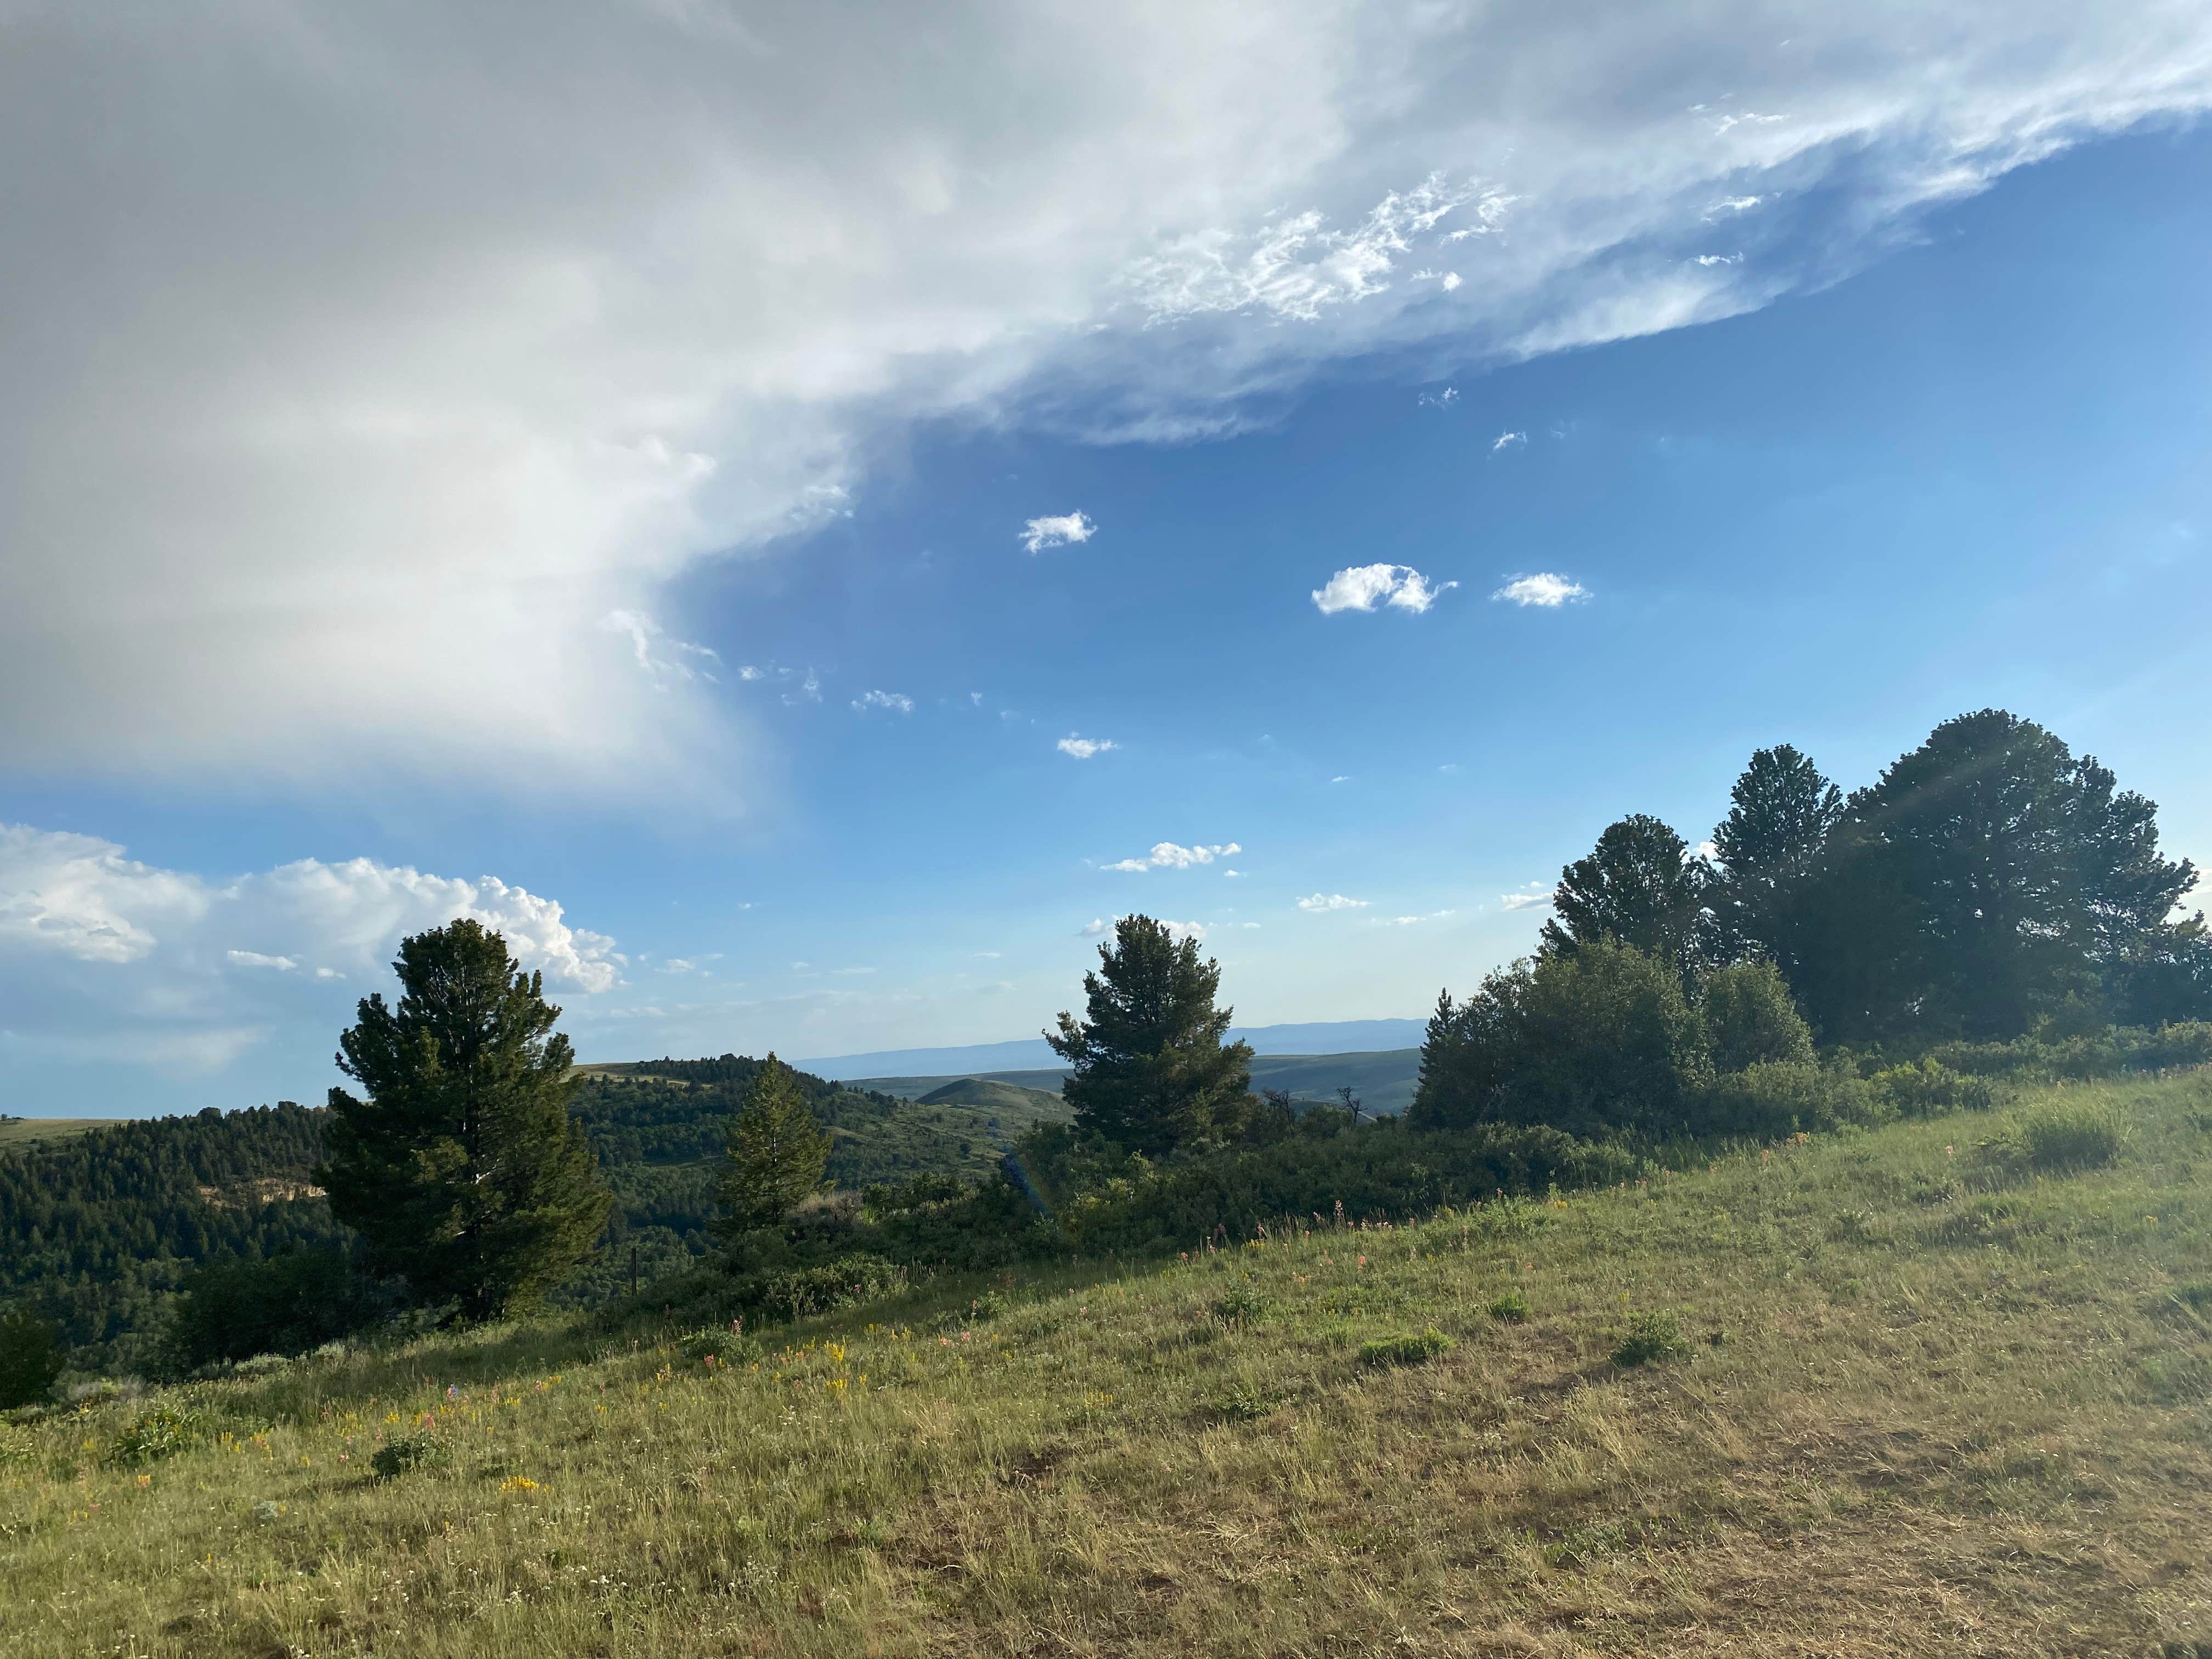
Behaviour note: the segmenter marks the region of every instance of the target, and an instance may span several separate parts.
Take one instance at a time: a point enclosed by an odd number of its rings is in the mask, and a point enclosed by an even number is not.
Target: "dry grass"
[[[2122,1655],[2212,1653],[2212,1578],[2203,1530],[2212,1482],[2212,1297],[2176,1293],[2212,1279],[2212,1079],[2197,1075],[2094,1091],[2130,1124],[2129,1154],[2117,1167],[2057,1178],[1999,1177],[1968,1157],[1986,1121],[1955,1120],[1774,1151],[1540,1210],[1532,1227],[1480,1212],[1394,1231],[1325,1234],[1166,1264],[1044,1273],[1004,1285],[1008,1311],[973,1327],[950,1316],[979,1286],[810,1324],[760,1368],[710,1369],[673,1343],[594,1355],[560,1325],[489,1332],[166,1395],[217,1437],[138,1470],[102,1455],[152,1401],[112,1401],[9,1434],[0,1448],[0,1651],[25,1659],[93,1655]],[[1608,1358],[1638,1312],[1673,1311],[1691,1355],[1623,1370]],[[453,1460],[381,1482],[367,1474],[380,1439],[431,1431]],[[1419,1366],[1362,1364],[1361,1345],[1437,1326],[1454,1344]],[[1516,1289],[1530,1311],[1516,1323],[1486,1310]]]

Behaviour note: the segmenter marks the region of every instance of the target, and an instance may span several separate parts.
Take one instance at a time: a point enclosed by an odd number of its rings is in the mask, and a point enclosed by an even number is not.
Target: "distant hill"
[[[1296,1100],[1336,1102],[1340,1087],[1352,1086],[1369,1111],[1380,1115],[1402,1112],[1412,1100],[1419,1075],[1419,1049],[1410,1048],[1382,1051],[1318,1054],[1265,1054],[1256,1057],[1251,1068],[1254,1090],[1287,1090]],[[1046,1095],[1056,1107],[1059,1089],[1066,1074],[1065,1067],[981,1073],[965,1076],[932,1075],[887,1076],[851,1079],[848,1085],[924,1103],[941,1091],[970,1089],[988,1085],[1012,1085],[1027,1095]]]
[[[994,1076],[1020,1070],[1057,1070],[1057,1057],[1041,1037],[991,1044],[883,1051],[794,1061],[820,1076],[846,1081],[889,1078]],[[1419,1045],[1425,1032],[1425,1021],[1413,1018],[1232,1027],[1230,1038],[1248,1042],[1261,1055],[1315,1055],[1394,1050]]]
[[[87,1118],[28,1118],[0,1115],[0,1147],[64,1139],[112,1126],[125,1120]]]
[[[960,1105],[990,1110],[1002,1115],[1006,1120],[1022,1120],[1024,1126],[1042,1117],[1057,1121],[1066,1119],[1068,1111],[1056,1088],[1050,1091],[1024,1085],[1003,1079],[963,1078],[942,1085],[917,1097],[918,1105]]]

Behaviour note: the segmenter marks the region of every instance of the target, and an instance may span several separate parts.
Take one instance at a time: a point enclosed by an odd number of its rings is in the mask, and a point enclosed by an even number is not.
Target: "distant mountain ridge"
[[[795,1060],[791,1063],[825,1078],[840,1081],[866,1078],[931,1076],[944,1078],[1027,1070],[1057,1069],[1060,1060],[1042,1037],[998,1043],[883,1051]],[[1257,1054],[1273,1055],[1329,1054],[1395,1050],[1418,1047],[1425,1034],[1425,1020],[1415,1018],[1385,1018],[1231,1028],[1230,1039],[1249,1042]]]

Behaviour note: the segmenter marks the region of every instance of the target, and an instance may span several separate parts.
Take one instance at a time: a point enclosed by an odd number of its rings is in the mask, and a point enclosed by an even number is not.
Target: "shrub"
[[[2047,1174],[2100,1169],[2118,1160],[2125,1143],[2125,1126],[2117,1114],[2099,1103],[2055,1103],[2014,1121],[1993,1136],[1978,1145],[1986,1161],[1995,1164]]]
[[[52,1328],[25,1310],[18,1308],[0,1317],[0,1411],[34,1404],[46,1399],[64,1366]]]
[[[1258,1291],[1248,1283],[1233,1285],[1214,1305],[1214,1316],[1223,1323],[1233,1326],[1250,1322],[1264,1310],[1265,1302]]]
[[[334,1248],[299,1251],[258,1260],[228,1262],[200,1269],[189,1279],[172,1309],[157,1366],[172,1376],[184,1376],[212,1364],[301,1354],[388,1317],[396,1303],[388,1289],[359,1273],[348,1255]]]
[[[1530,1316],[1530,1307],[1522,1291],[1516,1288],[1500,1296],[1489,1304],[1487,1312],[1491,1318],[1500,1322],[1516,1323],[1526,1322]]]
[[[1880,1115],[1866,1086],[1850,1073],[1802,1062],[1762,1062],[1717,1078],[1705,1091],[1701,1129],[1707,1133],[1775,1139],[1792,1133],[1831,1130],[1847,1124],[1866,1124]]]
[[[415,1470],[446,1467],[452,1462],[451,1449],[434,1433],[426,1432],[416,1435],[396,1437],[377,1449],[371,1460],[372,1471],[379,1479],[390,1480]]]
[[[1215,1395],[1211,1403],[1213,1408],[1224,1420],[1243,1422],[1256,1421],[1272,1413],[1281,1402],[1280,1396],[1251,1383],[1236,1382]]]
[[[1811,1033],[1775,963],[1763,958],[1717,969],[1704,977],[1699,1010],[1714,1069],[1724,1074],[1759,1065],[1784,1063],[1810,1064],[1815,1056]]]
[[[1358,1354],[1363,1364],[1376,1367],[1406,1366],[1424,1364],[1453,1347],[1454,1340],[1432,1325],[1417,1334],[1401,1334],[1362,1343]]]
[[[682,1340],[682,1351],[690,1358],[704,1362],[711,1359],[716,1365],[748,1364],[765,1358],[765,1347],[757,1339],[734,1329],[709,1328],[694,1333]]]
[[[1682,1339],[1676,1314],[1666,1310],[1633,1314],[1611,1357],[1613,1364],[1625,1369],[1679,1358],[1688,1352],[1688,1346]]]
[[[879,1256],[862,1252],[817,1266],[790,1269],[769,1276],[757,1299],[763,1311],[779,1320],[796,1320],[874,1299],[905,1287],[906,1271]]]
[[[1890,1113],[1906,1117],[1924,1117],[1955,1110],[1988,1110],[1996,1103],[1997,1087],[1989,1078],[1963,1073],[1932,1059],[1925,1059],[1893,1066],[1875,1073],[1867,1084],[1869,1093]]]
[[[109,1449],[108,1460],[124,1468],[140,1468],[179,1454],[203,1442],[207,1437],[206,1424],[198,1414],[166,1403],[146,1412],[116,1436]]]
[[[37,1461],[37,1442],[28,1430],[4,1422],[0,1422],[0,1468],[29,1466]]]

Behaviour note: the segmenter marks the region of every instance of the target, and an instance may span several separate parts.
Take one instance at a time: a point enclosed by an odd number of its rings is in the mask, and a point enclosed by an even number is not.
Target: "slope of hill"
[[[66,1139],[99,1128],[112,1127],[125,1120],[84,1118],[27,1118],[0,1115],[0,1148]]]
[[[1252,1065],[1252,1088],[1287,1091],[1297,1101],[1335,1103],[1340,1087],[1352,1086],[1368,1111],[1379,1115],[1402,1112],[1411,1102],[1419,1077],[1419,1049],[1410,1048],[1372,1053],[1257,1055]],[[849,1086],[919,1100],[948,1087],[968,1083],[1011,1085],[1029,1092],[1056,1096],[1066,1073],[1064,1067],[975,1073],[966,1076],[928,1075],[854,1079]]]
[[[2212,1569],[2201,1544],[2211,1479],[2212,1079],[2201,1073],[2031,1097],[2009,1118],[1959,1116],[1730,1156],[1621,1189],[1485,1208],[1389,1231],[1293,1233],[1179,1261],[1097,1263],[940,1285],[780,1332],[757,1360],[710,1364],[707,1340],[555,1322],[369,1349],[265,1375],[57,1413],[0,1436],[0,1650],[18,1659],[125,1651],[181,1656],[580,1653],[635,1659],[735,1654],[1680,1655],[2197,1655],[2212,1644]],[[2122,1129],[2117,1164],[2035,1172],[2008,1159],[2067,1121]]]
[[[998,1113],[1010,1134],[1040,1121],[1063,1121],[1070,1113],[1057,1090],[1048,1091],[1024,1086],[1000,1079],[963,1078],[945,1084],[918,1097],[921,1105],[964,1105]]]
[[[948,1077],[1056,1068],[1057,1057],[1041,1036],[1000,1043],[885,1051],[805,1060],[796,1063],[823,1076],[845,1081],[896,1075]],[[1425,1020],[1412,1018],[1378,1019],[1231,1027],[1228,1040],[1247,1042],[1259,1053],[1269,1054],[1314,1054],[1399,1048],[1419,1044],[1425,1030]]]

